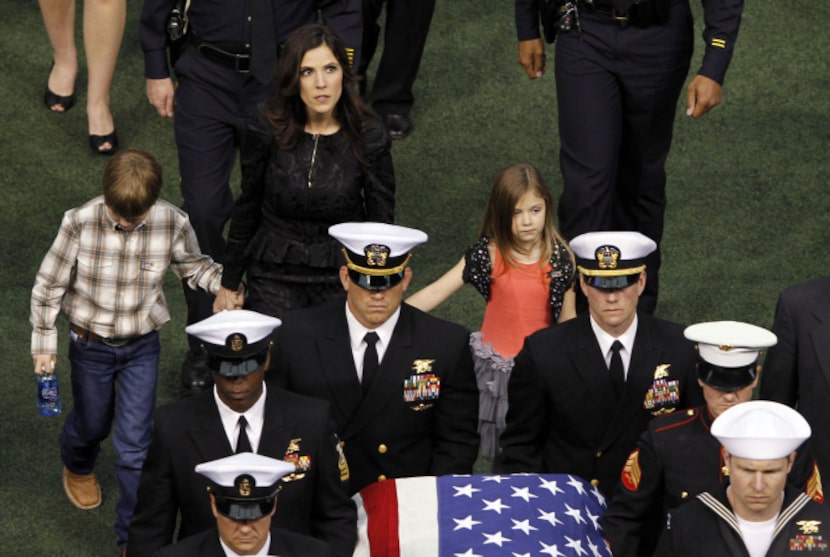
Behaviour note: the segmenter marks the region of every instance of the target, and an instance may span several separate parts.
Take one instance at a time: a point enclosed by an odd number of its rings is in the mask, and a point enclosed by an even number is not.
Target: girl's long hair
[[[551,194],[537,169],[533,165],[525,163],[517,163],[502,169],[494,179],[486,212],[480,230],[479,237],[485,237],[494,242],[503,260],[508,264],[515,267],[516,263],[512,253],[520,250],[512,231],[514,210],[521,197],[528,192],[532,192],[545,201],[546,220],[542,236],[543,246],[542,256],[538,262],[543,268],[550,260],[555,245],[561,245],[566,249],[572,262],[574,261],[573,254],[564,239],[555,227],[553,220],[554,207]]]

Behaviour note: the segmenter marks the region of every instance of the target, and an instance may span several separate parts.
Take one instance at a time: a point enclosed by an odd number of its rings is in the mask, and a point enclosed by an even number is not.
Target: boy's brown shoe
[[[102,495],[100,486],[94,473],[83,475],[73,473],[64,466],[63,471],[63,485],[68,498],[72,504],[80,509],[85,510],[93,509],[99,507],[102,502]]]

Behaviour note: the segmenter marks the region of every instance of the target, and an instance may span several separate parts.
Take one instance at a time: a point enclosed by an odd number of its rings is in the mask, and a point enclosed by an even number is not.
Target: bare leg
[[[54,52],[54,60],[55,64],[48,78],[47,86],[54,94],[62,96],[70,96],[74,91],[74,85],[78,69],[77,52],[74,37],[75,7],[75,0],[40,0],[39,2],[48,37]],[[53,105],[50,109],[60,112],[64,111],[61,105]]]
[[[84,6],[83,25],[84,42],[88,68],[87,114],[90,134],[105,135],[112,133],[115,128],[113,117],[109,107],[110,97],[110,89],[124,32],[126,16],[126,0],[85,0]],[[101,147],[105,151],[113,146],[105,142]]]

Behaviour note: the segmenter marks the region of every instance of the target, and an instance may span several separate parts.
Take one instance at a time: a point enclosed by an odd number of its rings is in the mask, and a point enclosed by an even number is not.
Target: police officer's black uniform
[[[570,31],[559,30],[554,64],[558,104],[560,143],[560,164],[565,184],[558,211],[560,229],[567,240],[587,231],[606,230],[638,230],[660,244],[666,203],[664,163],[669,152],[677,101],[689,68],[693,47],[693,20],[687,0],[646,0],[625,13],[617,13],[610,0],[575,0],[579,24],[572,18]],[[722,83],[733,52],[744,0],[703,0],[706,48],[699,74]],[[516,23],[519,42],[540,37],[539,15],[542,5],[565,3],[555,0],[515,0]],[[660,253],[658,248],[647,260],[649,278],[639,304],[641,309],[652,312],[656,306]],[[546,35],[558,24],[552,21],[545,29]]]

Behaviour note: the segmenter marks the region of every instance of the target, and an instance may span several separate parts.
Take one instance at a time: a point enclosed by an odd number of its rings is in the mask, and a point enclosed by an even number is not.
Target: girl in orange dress
[[[407,303],[424,311],[431,311],[467,283],[472,284],[487,301],[481,329],[470,336],[480,397],[479,412],[480,452],[490,458],[497,456],[498,438],[504,428],[507,409],[507,386],[515,355],[520,351],[526,336],[540,329],[575,316],[574,269],[573,255],[553,223],[554,208],[552,198],[537,169],[529,164],[514,164],[502,170],[494,181],[478,241],[469,248],[459,262],[440,278],[408,298]]]

